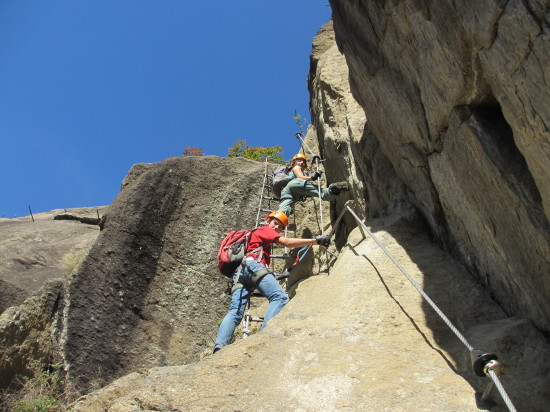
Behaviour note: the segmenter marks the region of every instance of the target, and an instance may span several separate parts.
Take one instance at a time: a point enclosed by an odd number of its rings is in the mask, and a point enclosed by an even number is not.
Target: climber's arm
[[[317,244],[317,240],[315,238],[311,239],[295,238],[279,237],[276,243],[283,246],[290,248],[303,247],[301,246],[315,245]]]

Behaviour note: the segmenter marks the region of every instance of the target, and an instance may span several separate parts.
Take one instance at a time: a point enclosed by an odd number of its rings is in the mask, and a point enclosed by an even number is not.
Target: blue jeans
[[[318,187],[316,183],[298,178],[293,178],[283,189],[281,193],[281,199],[277,210],[284,212],[288,217],[293,211],[295,202],[303,195],[311,197],[319,197]],[[324,201],[330,201],[336,198],[336,195],[331,192],[328,188],[321,188],[321,199]]]
[[[247,263],[239,275],[239,267],[233,276],[239,276],[238,281],[246,286],[233,291],[229,310],[219,327],[214,350],[219,349],[231,343],[234,331],[241,321],[244,315],[245,307],[251,293],[254,289],[251,280],[254,272],[266,267],[255,260],[247,260]],[[289,298],[273,275],[274,274],[268,273],[259,280],[256,286],[263,296],[267,298],[270,303],[265,315],[261,328],[262,331],[269,320],[277,314],[288,303]]]

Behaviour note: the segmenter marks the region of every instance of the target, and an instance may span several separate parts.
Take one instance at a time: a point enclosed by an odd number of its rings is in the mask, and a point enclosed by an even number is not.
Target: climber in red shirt
[[[273,274],[268,271],[267,267],[270,262],[270,256],[273,243],[292,248],[318,244],[324,246],[328,246],[331,240],[326,236],[322,236],[312,239],[288,238],[280,234],[287,225],[288,217],[282,211],[276,211],[269,214],[266,218],[267,224],[255,230],[252,234],[248,243],[247,252],[242,265],[237,268],[233,276],[232,298],[229,310],[219,328],[213,352],[215,352],[230,343],[235,329],[242,320],[246,304],[252,291],[256,289],[269,300],[269,306],[260,329],[263,330],[269,320],[278,313],[288,303],[289,298]]]

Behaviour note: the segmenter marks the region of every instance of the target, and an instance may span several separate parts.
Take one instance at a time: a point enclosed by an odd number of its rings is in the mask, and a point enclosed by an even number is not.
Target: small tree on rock
[[[191,147],[192,146],[185,146],[184,145],[185,149],[183,153],[183,156],[204,156],[203,149]]]
[[[283,164],[284,162],[282,155],[283,151],[282,147],[279,145],[272,147],[264,147],[254,146],[254,147],[246,145],[246,140],[237,140],[233,145],[228,151],[228,157],[242,157],[253,160],[259,161],[264,160],[267,156],[274,162]]]

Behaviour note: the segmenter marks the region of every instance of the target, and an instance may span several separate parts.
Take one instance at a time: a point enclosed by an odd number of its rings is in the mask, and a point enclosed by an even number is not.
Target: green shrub
[[[283,148],[279,145],[272,147],[262,147],[256,146],[252,147],[247,145],[245,140],[237,140],[233,145],[228,151],[228,157],[241,157],[253,160],[259,161],[263,160],[268,157],[274,162],[284,164],[283,156],[282,158],[281,154],[283,153]]]
[[[62,267],[66,274],[65,278],[68,282],[74,277],[77,271],[89,252],[90,247],[84,248],[79,248],[77,247],[72,249],[62,257]]]
[[[16,412],[52,412],[65,411],[69,409],[67,405],[74,401],[78,398],[79,394],[74,388],[70,389],[63,380],[61,374],[61,364],[56,364],[52,365],[46,370],[40,366],[40,363],[35,361],[31,363],[32,375],[28,377],[21,378],[19,387],[15,390],[4,390],[0,395],[0,403],[5,410]]]
[[[295,113],[293,117],[300,130],[300,134],[303,136],[305,135],[304,131],[307,131],[307,124],[308,122],[306,118],[301,116],[300,114]]]

